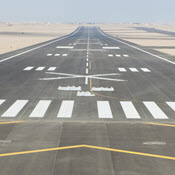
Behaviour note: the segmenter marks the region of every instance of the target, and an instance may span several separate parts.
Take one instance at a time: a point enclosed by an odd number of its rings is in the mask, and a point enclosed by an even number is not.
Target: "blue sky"
[[[89,1],[81,0],[2,0],[0,8],[0,21],[8,22],[9,21],[44,22],[117,22],[115,23],[124,22],[141,22],[148,23],[152,22],[165,23],[175,23],[175,0],[113,0],[87,0]]]

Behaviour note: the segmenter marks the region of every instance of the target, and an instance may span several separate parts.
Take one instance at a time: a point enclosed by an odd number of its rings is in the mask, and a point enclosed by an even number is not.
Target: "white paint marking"
[[[53,56],[60,56],[60,54],[56,54]]]
[[[41,71],[45,69],[45,67],[39,67],[35,70],[37,71]]]
[[[29,117],[40,117],[40,118],[44,117],[45,114],[51,102],[51,100],[40,100],[32,112]]]
[[[21,111],[23,107],[27,104],[28,100],[17,100],[6,112],[1,116],[4,117],[14,117]]]
[[[71,118],[72,116],[73,109],[74,103],[74,101],[63,101],[60,108],[59,112],[57,116],[59,118]]]
[[[88,77],[85,77],[85,83],[87,86],[88,82]]]
[[[73,49],[75,47],[71,46],[58,46],[55,48],[66,49]]]
[[[70,42],[69,45],[72,45]]]
[[[116,57],[121,57],[121,55],[117,54],[116,53]]]
[[[150,55],[154,57],[158,58],[167,62],[172,63],[170,64],[175,64],[175,62],[173,62],[164,58],[157,55],[151,53],[139,48],[129,44],[125,42],[119,40],[111,37],[105,34],[97,27],[98,31],[103,35],[109,38],[121,43],[133,48],[140,51]]]
[[[151,114],[152,114],[155,119],[168,119],[168,117],[166,115],[159,107],[155,102],[143,102],[144,104],[147,108]]]
[[[154,141],[150,142],[143,142],[143,145],[166,145],[166,142],[161,142]]]
[[[119,68],[117,69],[121,72],[126,72],[128,71],[124,68]]]
[[[27,67],[24,69],[22,70],[28,71],[32,70],[34,67]]]
[[[56,69],[56,67],[51,67],[47,70],[50,71],[55,71]]]
[[[113,55],[112,54],[108,54],[108,57],[113,57]]]
[[[59,85],[58,90],[67,91],[81,91],[82,90],[80,86],[76,87],[74,86],[70,86],[64,87],[60,86]]]
[[[52,56],[54,54],[47,54],[47,56]]]
[[[1,60],[0,59],[0,63],[8,60],[13,58],[24,54],[32,51],[46,46],[51,44],[62,40],[74,35],[75,34],[79,31],[81,27],[77,28],[79,29],[75,29],[77,30],[71,34],[66,36],[59,39],[57,39],[53,41],[42,45],[28,50],[15,55],[5,58]]]
[[[126,118],[133,119],[140,119],[140,116],[134,106],[132,102],[128,101],[121,101],[120,103],[122,107],[125,114]]]
[[[7,100],[2,99],[0,99],[0,105],[1,105]]]
[[[109,44],[104,44],[107,46]]]
[[[98,116],[100,118],[113,118],[113,116],[111,110],[110,105],[108,101],[97,101]]]
[[[128,68],[133,72],[140,72],[135,68]]]
[[[68,56],[68,54],[62,54],[63,57]]]
[[[141,68],[142,71],[145,72],[151,72],[149,69],[145,68]]]
[[[84,92],[80,91],[82,92],[78,91],[80,92],[77,92],[77,96],[90,96],[88,97],[92,96],[96,96],[95,95],[88,91]]]
[[[112,86],[111,88],[105,87],[94,87],[93,86],[92,91],[114,91],[114,88]]]
[[[175,102],[166,102],[171,108],[175,111]]]
[[[88,57],[86,60],[87,61],[89,61]]]
[[[89,65],[88,61],[86,64],[87,68]]]
[[[88,74],[88,68],[86,68],[86,74]]]
[[[118,47],[103,47],[103,49],[110,49],[108,50],[114,49],[112,50],[116,49],[119,50],[117,49],[121,49]]]
[[[126,54],[124,54],[123,57],[130,57]]]

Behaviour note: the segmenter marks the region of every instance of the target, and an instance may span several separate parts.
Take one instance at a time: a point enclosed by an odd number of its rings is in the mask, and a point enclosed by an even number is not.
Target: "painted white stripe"
[[[108,54],[109,57],[113,57],[113,55],[112,54]]]
[[[0,105],[4,103],[6,100],[2,99],[0,99]]]
[[[111,110],[110,105],[108,101],[97,101],[98,115],[99,118],[113,118],[113,116]]]
[[[28,53],[32,51],[46,46],[51,44],[65,39],[76,34],[81,28],[80,26],[77,30],[76,28],[76,32],[75,30],[72,34],[66,36],[59,39],[57,39],[55,40],[42,45],[28,50],[15,55],[5,58],[1,60],[0,59],[0,63],[11,59],[18,56],[22,55],[26,53]]]
[[[27,67],[24,69],[22,70],[28,71],[32,70],[34,67]]]
[[[53,56],[60,56],[60,54],[56,54]]]
[[[116,53],[116,57],[121,57],[121,55],[117,54]]]
[[[147,108],[151,114],[152,114],[155,119],[168,119],[168,117],[166,115],[159,107],[155,102],[143,102],[144,104]]]
[[[166,102],[171,108],[175,111],[175,102]]]
[[[134,106],[132,102],[128,101],[121,101],[120,103],[122,107],[125,114],[126,118],[133,119],[140,119],[140,116]]]
[[[59,118],[71,118],[73,110],[74,102],[75,101],[63,101],[60,108],[59,112],[57,116]]]
[[[51,100],[40,100],[32,112],[29,117],[44,117],[45,114],[51,102]]]
[[[165,58],[159,56],[151,53],[139,48],[134,46],[127,43],[114,38],[109,36],[105,34],[97,27],[98,31],[103,35],[109,38],[121,43],[126,45],[130,47],[140,51],[150,55],[152,56],[160,59],[170,63],[173,64],[175,64],[175,62],[168,60]]]
[[[62,54],[62,56],[67,56],[69,54]]]
[[[103,49],[121,49],[118,47],[103,47]]]
[[[88,74],[88,69],[86,67],[86,74]]]
[[[128,68],[133,72],[140,72],[135,68]]]
[[[27,104],[28,100],[17,100],[6,112],[1,116],[4,117],[14,117],[21,111],[23,107]]]
[[[86,61],[89,61],[88,57]]]
[[[126,54],[124,54],[123,57],[130,57]]]
[[[124,68],[119,68],[117,69],[121,72],[126,72],[128,71]]]
[[[68,49],[73,49],[75,47],[71,46],[58,46],[55,48]]]
[[[45,69],[45,67],[39,67],[35,70],[37,71],[41,71]]]
[[[88,77],[85,77],[85,83],[87,86],[88,82]]]
[[[142,71],[145,72],[151,72],[149,69],[145,68],[141,68]]]
[[[51,67],[47,70],[50,71],[55,71],[56,67]]]
[[[52,56],[54,54],[47,54],[47,56]]]
[[[89,63],[87,61],[86,65],[88,68]]]

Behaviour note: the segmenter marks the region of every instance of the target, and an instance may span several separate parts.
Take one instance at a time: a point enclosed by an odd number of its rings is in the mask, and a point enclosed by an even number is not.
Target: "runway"
[[[26,48],[9,53],[0,56],[0,153],[0,174],[4,175],[11,174],[34,174],[51,175],[62,174],[66,175],[71,174],[102,174],[107,175],[122,174],[145,175],[150,174],[159,175],[163,174],[174,175],[175,169],[174,165],[175,155],[175,137],[173,133],[175,129],[175,95],[174,91],[175,87],[175,62],[149,51],[145,50],[141,47],[125,41],[118,38],[114,38],[104,33],[97,27],[79,27],[76,31],[67,36]]]

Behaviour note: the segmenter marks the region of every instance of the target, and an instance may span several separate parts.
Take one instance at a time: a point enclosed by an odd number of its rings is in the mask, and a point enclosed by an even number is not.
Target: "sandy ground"
[[[78,26],[79,25],[67,24],[12,24],[12,26],[8,26],[7,24],[0,24],[0,54],[23,48],[29,46],[40,43],[46,41],[63,36],[75,31]]]
[[[151,24],[147,25],[141,24],[104,24],[98,26],[105,32],[113,36],[118,37],[136,44],[147,47],[150,47],[155,50],[171,55],[175,55],[175,37],[168,35],[164,34],[154,33],[148,32],[144,30],[139,30],[134,28],[138,27],[142,27],[153,28],[166,31],[175,32],[175,25],[161,25]],[[167,48],[167,47],[171,47],[172,48]]]

